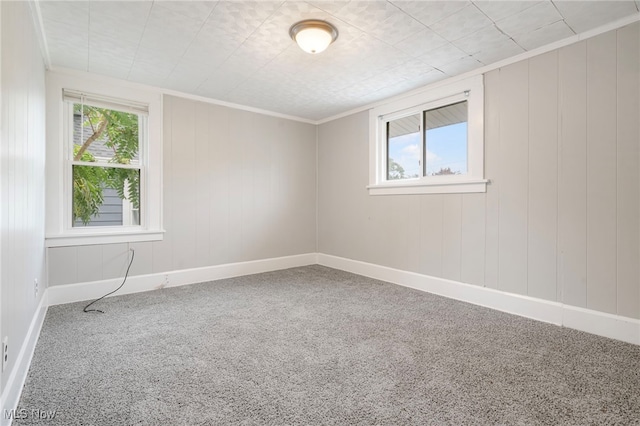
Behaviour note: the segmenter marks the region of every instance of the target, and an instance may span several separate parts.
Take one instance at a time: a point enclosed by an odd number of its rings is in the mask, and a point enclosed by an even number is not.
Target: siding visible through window
[[[89,223],[85,224],[78,218],[73,225],[74,227],[91,226],[118,226],[123,224],[123,202],[120,198],[115,190],[110,188],[104,188],[103,191],[104,202],[99,208],[98,214],[92,217]],[[81,145],[91,136],[92,132],[90,128],[82,129],[83,117],[78,113],[74,113],[73,118],[73,123],[74,129],[73,136],[75,145]],[[112,151],[105,145],[106,139],[102,137],[92,143],[90,149],[91,153],[98,157],[108,158],[112,155]],[[83,135],[81,142],[81,135]]]

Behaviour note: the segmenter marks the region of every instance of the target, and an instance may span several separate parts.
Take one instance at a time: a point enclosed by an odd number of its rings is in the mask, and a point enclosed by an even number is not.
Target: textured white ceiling
[[[40,6],[45,36],[52,66],[71,68],[166,88],[313,120],[323,119],[571,36],[639,12],[640,1],[353,1],[343,0],[275,1],[41,1]],[[298,48],[288,35],[289,27],[301,19],[323,19],[335,25],[339,32],[338,40],[320,55],[309,55]]]

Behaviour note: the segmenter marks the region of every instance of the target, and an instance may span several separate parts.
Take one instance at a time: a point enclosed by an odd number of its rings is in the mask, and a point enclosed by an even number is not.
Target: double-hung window
[[[147,120],[148,110],[147,105],[102,98],[68,90],[64,90],[66,132],[67,180],[70,211],[65,215],[70,221],[70,227],[140,227],[144,218],[145,183],[146,167],[145,150],[147,146]]]
[[[486,184],[483,174],[483,94],[482,76],[442,86],[377,107],[370,112],[370,180],[369,191],[371,195],[438,193],[485,192]]]
[[[105,94],[105,87],[98,93],[83,90],[84,82],[80,77],[71,81],[80,88],[66,86],[70,78],[54,75],[48,95],[50,127],[47,158],[47,206],[51,214],[47,215],[47,246],[57,246],[162,240],[163,231],[161,225],[161,152],[162,148],[161,129],[161,95],[140,91],[138,100],[118,96],[126,95],[125,91],[114,86],[115,97]],[[132,95],[139,95],[133,89]]]

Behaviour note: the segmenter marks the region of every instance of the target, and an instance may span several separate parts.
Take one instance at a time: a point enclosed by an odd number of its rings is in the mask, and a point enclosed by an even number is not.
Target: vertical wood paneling
[[[253,113],[247,113],[245,116],[247,126],[238,130],[240,135],[238,140],[241,144],[242,150],[240,154],[240,168],[241,172],[240,177],[240,181],[242,189],[240,217],[242,225],[241,253],[245,253],[251,260],[256,259],[255,234],[256,228],[254,218],[258,211],[255,196],[256,190],[254,186],[255,179],[256,159],[254,148],[257,140],[259,141],[262,133],[257,130],[256,117]]]
[[[405,257],[406,261],[406,269],[413,272],[418,272],[420,261],[420,251],[421,241],[419,229],[416,228],[420,222],[420,211],[421,203],[419,197],[407,197],[406,214],[401,214],[398,220],[404,223],[405,243],[407,252]],[[368,197],[368,193],[364,196]]]
[[[0,336],[7,337],[10,343],[7,364],[0,379],[0,390],[5,389],[8,379],[13,376],[15,364],[37,307],[47,285],[44,266],[45,262],[44,233],[45,140],[44,136],[45,122],[44,109],[45,85],[45,71],[28,3],[18,2],[1,2],[0,7],[0,35],[2,58],[1,64],[0,171]],[[70,270],[64,271],[64,262],[53,270],[57,280],[76,278],[75,258],[68,260]],[[34,295],[34,279],[39,279],[40,294]]]
[[[283,121],[282,130],[288,129],[289,135],[294,135],[293,146],[287,157],[291,159],[287,163],[291,165],[291,181],[293,185],[293,201],[292,208],[293,216],[289,226],[296,230],[297,238],[291,241],[288,249],[299,252],[310,246],[315,247],[315,232],[316,198],[314,193],[316,186],[316,146],[315,141],[316,133],[312,127],[301,123]],[[359,213],[363,211],[362,185],[356,194],[359,202],[357,204]],[[364,229],[364,223],[359,223],[360,230]],[[283,139],[287,138],[281,132]],[[362,240],[357,243],[362,244]],[[290,250],[287,254],[291,254]]]
[[[528,296],[551,300],[557,300],[557,219],[558,172],[558,52],[555,51],[529,59],[529,138],[528,237]]]
[[[467,283],[483,286],[485,277],[485,246],[486,198],[485,194],[462,194],[461,263],[461,281]]]
[[[373,229],[377,239],[377,253],[373,253],[372,262],[378,262],[383,265],[396,268],[398,267],[396,261],[398,251],[405,252],[405,248],[398,248],[398,226],[388,226],[394,222],[394,201],[387,198],[380,198],[377,202],[376,222],[380,225]],[[357,252],[357,248],[353,242],[354,238],[347,235],[355,230],[349,224],[355,225],[358,221],[358,217],[355,211],[355,205],[348,205],[349,213],[347,217],[348,223],[346,224],[343,238],[350,242],[344,247],[349,251],[346,253],[353,253]],[[349,197],[349,202],[353,203],[353,197]],[[396,253],[390,254],[395,251]]]
[[[229,109],[211,104],[208,108],[208,118],[211,130],[209,134],[210,138],[210,166],[212,173],[212,180],[211,185],[212,191],[210,203],[211,241],[210,264],[221,264],[230,262],[229,251],[229,204],[230,190],[229,175],[230,159],[228,139],[229,135]]]
[[[197,231],[196,224],[198,209],[198,197],[201,192],[202,181],[198,183],[196,169],[196,108],[199,103],[179,98],[174,98],[172,110],[172,176],[174,205],[172,226],[173,260],[173,268],[178,270],[196,267],[196,248],[195,244]]]
[[[270,186],[269,191],[271,195],[271,201],[274,207],[274,211],[270,212],[269,216],[270,228],[270,234],[273,241],[273,250],[280,255],[285,254],[287,245],[285,240],[279,237],[287,232],[282,222],[276,219],[275,214],[278,210],[278,206],[286,205],[287,201],[286,190],[286,177],[283,171],[285,165],[285,161],[288,151],[284,137],[285,132],[281,130],[277,134],[275,139],[270,146],[270,156],[269,177]]]
[[[153,244],[154,272],[158,272],[312,252],[315,248],[315,160],[315,127],[309,125],[179,98],[166,96],[164,102],[164,171],[165,241]]]
[[[316,203],[309,198],[308,203],[296,205],[294,200],[302,200],[308,192],[308,188],[312,188],[316,185],[309,178],[308,172],[316,168],[311,164],[315,161],[307,157],[309,151],[304,142],[303,130],[298,123],[287,123],[288,131],[291,136],[286,143],[288,155],[301,160],[300,162],[287,162],[286,168],[286,177],[285,188],[287,188],[288,198],[291,207],[288,211],[288,215],[287,222],[303,234],[307,233],[302,230],[303,226],[297,215],[307,218],[312,216],[315,212],[307,210]],[[308,223],[308,227],[312,228],[313,224]],[[357,245],[360,242],[352,242]],[[296,179],[292,178],[295,176],[299,177]],[[357,204],[352,200],[354,206]],[[291,241],[290,244],[297,244]],[[303,164],[307,164],[306,169]]]
[[[461,235],[462,213],[462,194],[448,194],[443,201],[443,209],[442,226],[443,232],[442,245],[443,249],[442,254],[442,277],[448,279],[459,281],[461,268]]]
[[[396,247],[397,242],[395,237],[397,236],[396,226],[389,226],[393,221],[393,213],[394,203],[390,200],[386,198],[381,198],[378,203],[378,220],[381,226],[375,231],[378,237],[379,246],[377,255],[374,259],[381,264],[386,266],[395,267],[395,261],[388,253],[393,250],[389,247]],[[354,208],[350,205],[347,206],[349,213],[347,218],[349,221],[344,232],[345,238],[350,243],[344,247],[350,251],[347,252],[356,252],[353,243],[354,238],[347,236],[351,231],[349,224],[355,225],[357,221],[357,217],[354,213]],[[353,203],[353,198],[349,196],[349,201]]]
[[[77,272],[78,252],[78,247],[59,247],[48,249],[47,254],[48,273],[49,279],[49,285],[60,285],[80,282],[79,281]],[[102,266],[100,266],[97,273],[102,274]],[[100,253],[100,261],[102,261],[102,256]]]
[[[364,231],[364,242],[368,247],[364,250],[362,259],[368,262],[378,264],[384,264],[385,258],[385,251],[377,249],[388,244],[383,239],[382,231],[385,219],[381,213],[384,210],[382,206],[385,200],[378,197],[370,197],[367,201],[366,206],[367,210],[366,217],[366,222],[363,227]],[[318,243],[322,242],[324,237],[319,227],[318,238]],[[319,205],[322,210],[324,200],[319,198]]]
[[[442,276],[443,247],[442,242],[444,237],[442,224],[443,210],[443,202],[445,195],[438,194],[434,194],[427,197],[421,197],[420,210],[420,251],[421,251],[419,272],[438,277]]]
[[[317,186],[317,130],[312,126],[301,123],[291,122],[297,129],[300,161],[297,164],[296,169],[300,180],[297,191],[297,198],[301,207],[296,222],[296,228],[300,236],[294,247],[296,252],[306,251],[310,245],[315,250],[316,246],[317,200],[316,192]],[[365,174],[364,184],[360,186],[358,194],[360,215],[366,213],[366,200],[369,196],[364,188],[367,182]],[[362,232],[366,229],[366,224],[364,220],[359,225]],[[367,164],[360,170],[368,171]],[[364,240],[360,244],[367,244]]]
[[[132,264],[129,276],[144,275],[153,273],[153,244],[149,242],[140,242],[138,243],[131,243],[127,246],[135,251],[134,260]]]
[[[270,244],[273,239],[270,228],[271,221],[269,213],[273,211],[271,200],[271,195],[269,190],[271,186],[271,177],[270,168],[264,165],[265,161],[271,161],[271,147],[277,138],[280,121],[271,117],[255,115],[255,127],[261,129],[258,136],[253,139],[251,151],[252,155],[251,162],[253,165],[253,179],[252,186],[254,190],[255,213],[251,222],[254,226],[248,231],[249,236],[252,240],[249,246],[253,249],[253,258],[261,258],[264,252],[269,254]]]
[[[500,183],[501,179],[500,170],[500,70],[495,70],[486,74],[484,79],[485,89],[485,137],[484,141],[485,147],[485,176],[490,182],[487,186],[487,190],[485,198],[486,209],[485,228],[485,274],[484,285],[491,288],[498,288],[499,262],[499,253]]]
[[[559,220],[559,270],[558,281],[562,292],[560,300],[570,305],[586,308],[587,299],[586,292],[586,271],[587,267],[586,246],[587,242],[586,193],[587,161],[586,138],[587,121],[586,108],[586,43],[582,42],[559,49],[560,124],[559,195]]]
[[[414,225],[418,223],[419,201],[416,197],[405,197],[397,199],[393,203],[389,203],[390,222],[396,226],[386,228],[391,230],[386,239],[387,243],[384,251],[389,265],[394,268],[405,270],[415,271],[417,267],[419,255],[419,239],[415,238],[417,233]]]
[[[640,42],[640,24],[635,24],[617,30],[617,184],[617,313],[626,317],[640,318],[640,273],[639,269],[640,257],[639,245],[640,231],[640,210],[639,206],[640,186],[640,165],[639,161],[640,149],[640,107],[639,103],[640,93]]]
[[[228,158],[229,166],[228,170],[229,176],[229,197],[227,201],[229,208],[229,261],[236,262],[241,258],[245,234],[243,210],[245,170],[247,166],[243,165],[246,127],[250,127],[252,124],[250,120],[251,114],[246,112],[233,110],[229,114],[229,140],[234,142],[229,144]]]
[[[252,113],[252,131],[247,136],[245,140],[244,160],[245,168],[243,175],[243,209],[244,241],[243,252],[247,255],[249,259],[259,259],[261,251],[264,249],[260,226],[259,212],[263,210],[263,195],[261,192],[263,188],[257,184],[261,174],[262,167],[261,162],[265,160],[260,155],[263,150],[258,144],[264,143],[264,134],[273,133],[274,125],[272,120],[261,121],[262,117]]]
[[[102,246],[102,280],[111,279],[123,277],[125,273],[131,257],[127,243],[121,243],[119,244],[108,244]]]
[[[76,280],[79,282],[89,282],[102,280],[103,272],[102,274],[103,266],[103,246],[99,245],[94,245],[90,246],[86,246],[81,249],[77,250],[77,273]]]
[[[502,68],[500,74],[500,180],[499,231],[499,278],[498,289],[520,294],[527,294],[527,245],[528,207],[527,203],[528,177],[528,62],[524,61]]]
[[[368,118],[362,118],[358,114],[351,117],[347,117],[320,125],[317,130],[317,156],[318,172],[317,195],[318,202],[317,243],[317,252],[337,255],[337,252],[333,246],[335,239],[331,231],[331,224],[333,217],[331,208],[335,197],[333,196],[332,177],[334,174],[334,169],[331,161],[329,161],[330,156],[335,152],[335,144],[340,141],[335,135],[334,129],[339,127],[343,128],[346,127],[346,123],[357,121],[365,122]],[[374,228],[373,226],[377,210],[373,208],[374,199],[370,199],[369,204],[369,209],[368,220],[371,232]],[[274,196],[274,203],[279,203],[279,198],[278,193],[272,189]],[[272,178],[272,188],[277,188],[277,181]],[[276,154],[274,149],[272,149],[272,155]],[[274,175],[273,164],[272,166],[272,176]],[[372,240],[376,237],[368,237]]]
[[[172,247],[173,234],[172,230],[173,222],[173,189],[172,156],[173,140],[172,136],[173,108],[173,97],[165,96],[163,100],[163,176],[162,180],[163,192],[162,200],[163,206],[163,225],[166,231],[162,241],[153,242],[153,273],[168,271],[173,270],[173,252]]]
[[[398,243],[397,238],[397,225],[388,226],[394,223],[393,211],[394,207],[394,200],[387,197],[380,199],[379,206],[379,222],[382,226],[375,231],[378,235],[379,247],[377,257],[378,261],[383,265],[393,267],[397,267],[395,261],[395,256],[389,253],[398,251],[396,248]],[[357,217],[354,213],[354,208],[349,206],[350,215],[349,222],[355,224],[357,221]],[[351,246],[349,251],[354,252]],[[346,228],[348,232],[350,227]],[[354,239],[346,237],[350,240]]]
[[[362,254],[362,260],[368,262],[382,265],[385,260],[386,250],[382,250],[377,248],[386,246],[388,243],[383,234],[384,224],[388,219],[386,215],[388,208],[388,204],[382,199],[378,197],[369,199],[366,205],[369,210],[366,216],[366,222],[363,226],[365,242],[370,246]],[[324,244],[326,239],[322,229],[326,229],[327,225],[325,222],[324,227],[318,227],[318,243],[321,254],[320,243]],[[319,196],[318,203],[321,213],[323,210],[323,204],[325,200],[319,190]],[[344,233],[340,238],[349,239],[350,235]],[[357,220],[357,216],[353,215],[349,220]],[[320,178],[319,187],[323,186]],[[319,214],[319,222],[321,220],[322,214]],[[320,164],[319,169],[323,168]]]
[[[285,161],[281,163],[278,175],[280,180],[279,185],[283,202],[286,207],[283,219],[288,223],[295,223],[296,206],[292,205],[295,198],[297,183],[293,178],[296,174],[296,165]],[[282,138],[281,145],[283,159],[289,156],[295,156],[298,147],[295,143],[295,127],[292,123],[292,128],[286,132],[292,137],[286,138]],[[292,242],[292,234],[283,230],[281,233],[284,247],[289,247]],[[345,207],[348,208],[347,200],[345,200]],[[348,155],[342,161],[347,161]]]
[[[363,167],[368,167],[359,160],[366,152],[361,150],[359,140],[366,139],[368,114],[360,114],[335,121],[319,128],[319,139],[323,141],[319,146],[318,157],[320,180],[318,186],[319,208],[320,214],[318,226],[318,246],[321,251],[345,257],[353,256],[356,252],[354,242],[356,235],[358,217],[354,211],[354,194],[358,189],[358,176]],[[373,236],[361,236],[375,242],[378,248],[371,258],[362,257],[363,260],[383,264],[388,242],[384,235],[389,222],[389,202],[381,197],[370,200],[371,211],[367,216]]]
[[[210,265],[210,226],[211,204],[214,200],[210,197],[212,182],[211,175],[210,144],[208,106],[203,103],[195,103],[195,159],[194,163],[195,171],[195,180],[193,184],[197,188],[194,206],[195,224],[196,230],[194,243],[195,249],[195,266],[200,267]]]
[[[616,204],[616,73],[616,32],[610,32],[587,40],[587,308],[612,313],[616,312],[617,297],[616,292]]]

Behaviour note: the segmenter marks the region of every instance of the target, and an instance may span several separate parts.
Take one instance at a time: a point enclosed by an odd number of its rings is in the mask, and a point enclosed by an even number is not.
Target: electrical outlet
[[[35,280],[34,278],[34,294],[36,298],[38,295],[39,289],[39,285],[37,277]]]
[[[3,373],[5,371],[8,360],[8,336],[5,336],[3,340],[2,349],[2,369]]]

